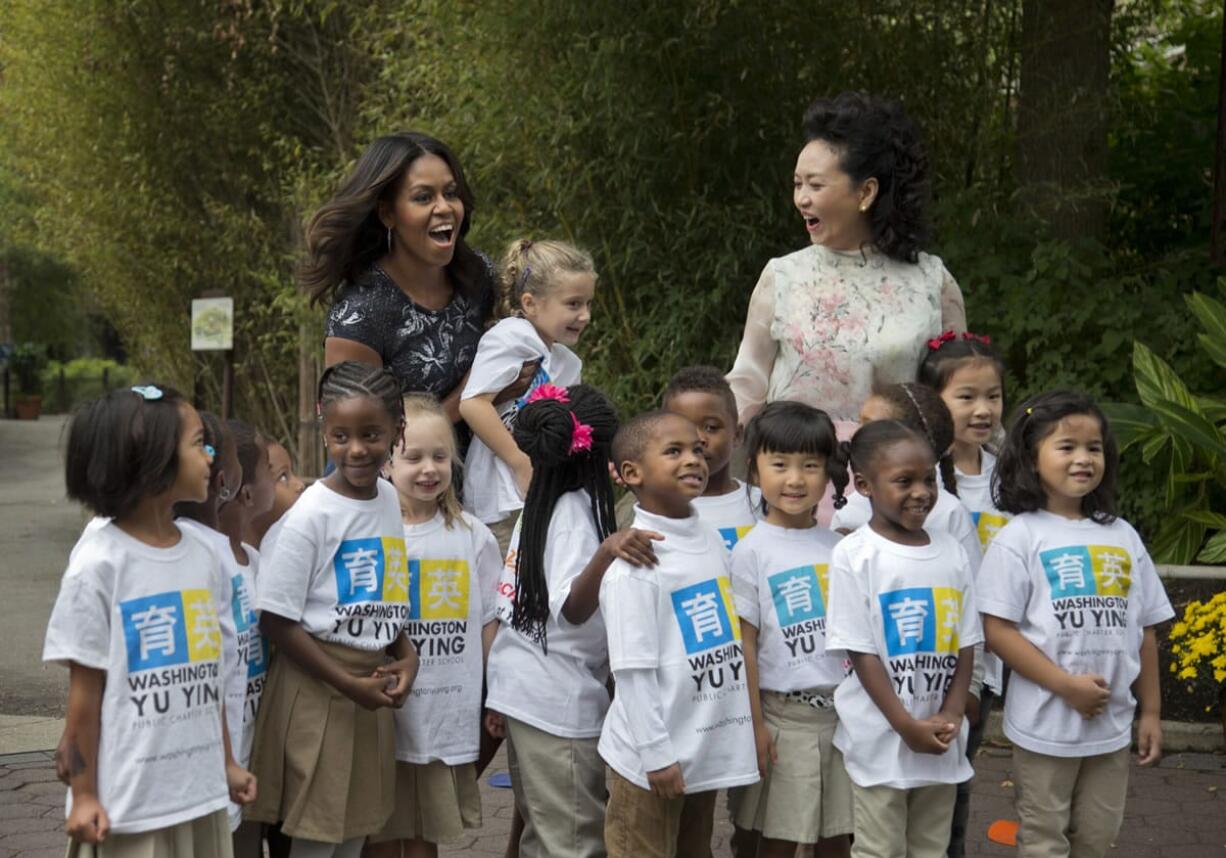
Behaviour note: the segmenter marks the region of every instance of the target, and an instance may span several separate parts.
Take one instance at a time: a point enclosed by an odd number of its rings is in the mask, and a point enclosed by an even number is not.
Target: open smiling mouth
[[[434,227],[429,230],[428,234],[431,240],[440,245],[450,245],[455,231],[454,225],[448,224]]]

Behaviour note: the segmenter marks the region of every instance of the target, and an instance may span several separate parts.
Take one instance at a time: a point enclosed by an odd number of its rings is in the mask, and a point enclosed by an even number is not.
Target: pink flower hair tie
[[[572,438],[568,454],[573,455],[576,453],[591,450],[593,443],[593,430],[590,425],[582,423],[573,412],[571,412],[572,424]]]
[[[541,400],[548,399],[555,400],[563,404],[569,404],[570,400],[566,389],[549,383],[544,383],[537,387],[528,397],[526,404],[530,404]]]

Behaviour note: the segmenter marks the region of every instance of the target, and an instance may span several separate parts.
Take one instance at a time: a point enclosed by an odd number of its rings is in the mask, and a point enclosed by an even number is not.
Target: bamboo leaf
[[[1193,510],[1191,511],[1186,511],[1182,514],[1184,518],[1200,523],[1215,529],[1226,529],[1226,515],[1206,510]]]
[[[1203,540],[1205,532],[1204,525],[1180,517],[1167,519],[1160,527],[1157,535],[1150,547],[1154,562],[1178,565],[1185,565],[1191,562]]]
[[[1196,557],[1199,562],[1209,564],[1216,564],[1226,561],[1226,530],[1217,533],[1209,539],[1205,546]]]
[[[1143,404],[1152,408],[1157,402],[1165,400],[1175,403],[1194,412],[1199,408],[1195,399],[1170,366],[1139,341],[1134,341],[1134,353],[1133,357],[1134,377],[1139,396]]]
[[[1226,457],[1226,434],[1201,414],[1170,401],[1157,401],[1152,405],[1153,410],[1163,417],[1164,423],[1173,436],[1183,439],[1199,450],[1212,457]]]
[[[1158,420],[1149,409],[1143,406],[1126,403],[1104,403],[1102,407],[1116,436],[1121,452],[1134,444],[1143,442],[1160,425]]]
[[[1194,313],[1204,328],[1206,335],[1226,348],[1226,305],[1199,291],[1185,296],[1185,301],[1190,310]]]

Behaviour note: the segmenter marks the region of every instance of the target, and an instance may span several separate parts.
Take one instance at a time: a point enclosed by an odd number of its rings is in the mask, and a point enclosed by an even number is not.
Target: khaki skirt
[[[338,843],[380,832],[392,812],[395,776],[394,722],[391,709],[366,710],[331,686],[304,673],[292,660],[279,653],[273,658],[257,719],[251,769],[257,778],[257,801],[245,810],[245,818],[268,823],[281,822],[285,835],[329,843]],[[325,654],[354,676],[368,676],[387,659],[382,651],[369,652],[316,640]]]
[[[764,722],[775,740],[777,760],[758,783],[736,790],[729,803],[734,823],[740,828],[757,831],[769,838],[807,844],[853,831],[853,804],[851,783],[843,764],[842,756],[832,744],[838,717],[833,709],[819,709],[776,692],[767,691],[762,693]]]
[[[66,854],[67,858],[232,858],[232,844],[227,810],[223,808],[205,816],[162,829],[130,834],[111,834],[100,844],[88,844],[70,840]]]
[[[451,766],[441,761],[418,764],[397,761],[394,811],[383,830],[371,837],[371,843],[407,839],[417,839],[436,844],[459,840],[467,829],[479,828],[482,823],[481,801],[474,763]]]

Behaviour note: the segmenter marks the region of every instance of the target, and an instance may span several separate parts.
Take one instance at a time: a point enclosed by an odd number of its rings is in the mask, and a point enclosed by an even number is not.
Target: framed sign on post
[[[196,351],[223,351],[223,369],[221,415],[224,420],[231,416],[233,389],[233,350],[234,302],[232,298],[211,296],[191,300],[191,350]]]

